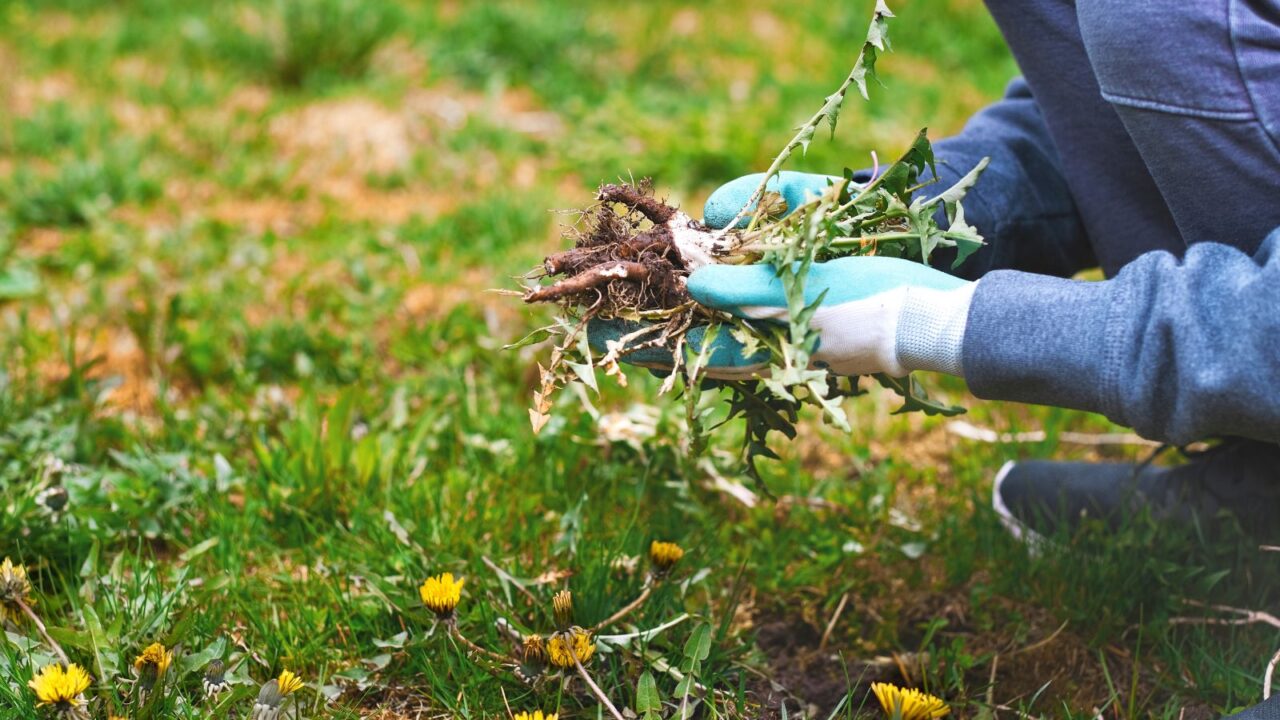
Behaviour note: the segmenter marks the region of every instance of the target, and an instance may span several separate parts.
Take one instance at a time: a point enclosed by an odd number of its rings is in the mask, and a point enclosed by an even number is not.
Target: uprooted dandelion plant
[[[529,415],[536,432],[548,421],[555,391],[574,381],[595,389],[597,369],[625,384],[621,361],[636,352],[660,349],[670,353],[671,372],[661,391],[671,391],[678,377],[684,383],[692,452],[701,452],[711,429],[698,403],[712,339],[727,332],[743,346],[744,357],[767,353],[767,363],[755,378],[720,382],[721,391],[729,393],[729,418],[745,420],[743,456],[753,477],[756,457],[776,457],[766,444],[769,434],[776,431],[793,438],[801,405],[816,405],[829,422],[849,431],[841,400],[861,392],[858,378],[838,377],[810,363],[818,338],[810,323],[820,301],[805,303],[805,282],[812,264],[840,257],[878,255],[928,262],[938,248],[955,248],[957,265],[984,243],[978,231],[965,221],[961,201],[987,164],[985,159],[949,188],[929,198],[917,197],[918,190],[936,181],[935,157],[924,129],[899,159],[860,184],[850,170],[820,194],[793,208],[767,186],[797,149],[804,153],[824,122],[834,134],[841,109],[851,87],[866,99],[879,54],[888,49],[888,21],[893,15],[883,0],[878,0],[865,42],[849,75],[777,155],[747,205],[726,229],[712,230],[654,196],[650,182],[603,185],[595,206],[583,212],[583,221],[569,231],[575,247],[548,257],[535,276],[559,278],[527,289],[525,301],[558,303],[561,312],[554,323],[513,346],[554,339],[549,363],[540,366],[540,383]],[[688,295],[684,284],[693,270],[711,264],[767,263],[775,268],[788,302],[788,322],[779,325],[741,319],[697,305]],[[904,398],[901,410],[953,415],[963,410],[931,399],[915,379],[876,375],[875,380]],[[587,327],[593,320],[621,320],[628,331],[595,352],[587,341]],[[940,207],[948,220],[945,230],[936,222]]]

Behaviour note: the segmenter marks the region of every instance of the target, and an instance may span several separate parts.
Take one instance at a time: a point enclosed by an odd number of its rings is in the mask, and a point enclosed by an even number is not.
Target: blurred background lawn
[[[774,498],[737,489],[736,465],[722,450],[701,461],[684,454],[679,414],[646,377],[583,402],[566,392],[556,421],[536,439],[525,420],[538,352],[501,350],[549,317],[497,293],[560,244],[560,226],[602,180],[653,177],[661,193],[694,212],[718,183],[761,168],[847,72],[864,35],[872,3],[717,2],[652,3],[77,0],[0,1],[0,489],[0,552],[33,567],[50,625],[97,678],[95,711],[120,708],[128,690],[115,680],[138,650],[155,639],[232,659],[243,690],[286,667],[304,673],[312,716],[488,717],[535,705],[577,718],[597,715],[589,696],[536,689],[479,670],[432,628],[414,599],[421,578],[444,569],[469,577],[462,619],[498,648],[492,618],[505,613],[534,628],[547,617],[489,569],[484,557],[519,577],[557,579],[529,587],[544,600],[556,586],[573,587],[582,613],[598,620],[635,593],[639,580],[608,572],[617,556],[641,554],[654,537],[689,548],[682,578],[639,614],[641,628],[689,610],[718,628],[704,680],[733,697],[710,705],[728,716],[771,716],[783,698],[821,718],[848,693],[844,713],[855,714],[874,678],[922,686],[952,701],[957,715],[1201,716],[1256,700],[1261,670],[1279,638],[1270,630],[1168,625],[1186,597],[1254,605],[1271,600],[1275,564],[1247,549],[1138,525],[1115,537],[1076,537],[1072,550],[1028,558],[984,508],[991,475],[1008,456],[1134,457],[1144,448],[1080,448],[1056,442],[1061,430],[1116,430],[1083,414],[978,402],[957,383],[933,379],[944,394],[971,407],[970,421],[999,431],[1046,430],[1043,443],[981,444],[949,435],[942,421],[889,415],[894,401],[876,392],[852,404],[853,437],[811,423],[767,472]],[[792,168],[831,172],[897,153],[922,125],[944,137],[997,95],[1017,70],[979,0],[901,0],[873,102],[850,101],[835,140],[818,142]],[[1,714],[30,717],[28,629],[10,626],[0,669]],[[599,678],[618,704],[631,705],[642,660],[619,653],[600,660]],[[49,486],[68,489],[67,511],[52,516],[40,504]],[[678,659],[688,626],[653,644]],[[183,688],[198,687],[198,667],[184,667]],[[171,716],[202,717],[201,710],[173,705]]]

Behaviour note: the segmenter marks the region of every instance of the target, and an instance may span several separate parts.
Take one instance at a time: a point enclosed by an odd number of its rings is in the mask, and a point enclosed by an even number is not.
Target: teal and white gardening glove
[[[819,344],[813,356],[814,364],[841,375],[888,374],[899,378],[916,369],[962,375],[961,352],[967,315],[976,283],[965,281],[917,262],[885,257],[849,257],[812,265],[806,281],[806,303],[823,298],[810,323],[819,334]],[[788,315],[785,294],[772,266],[763,265],[734,266],[712,265],[698,269],[689,277],[688,290],[698,303],[745,318],[786,323]],[[708,376],[719,377],[718,368],[708,367]]]
[[[824,297],[810,324],[821,334],[814,360],[842,376],[883,372],[898,377],[916,369],[962,375],[961,350],[966,319],[975,283],[964,281],[922,264],[894,258],[845,258],[813,265],[806,281],[806,302]],[[772,267],[712,265],[696,270],[689,279],[688,291],[701,304],[747,318],[786,322],[787,316],[785,295]],[[729,224],[751,197],[763,176],[757,174],[740,177],[721,186],[708,198],[704,211],[706,224],[717,229]],[[788,211],[821,194],[838,177],[786,171],[771,180],[768,187],[786,199]],[[718,369],[713,367],[708,372],[714,378]]]
[[[963,375],[960,358],[965,323],[975,283],[965,281],[919,263],[893,258],[844,258],[812,265],[806,281],[807,303],[826,293],[810,324],[820,335],[814,361],[841,375],[885,373],[899,377],[917,369]],[[787,322],[786,296],[772,266],[709,265],[696,270],[688,280],[688,291],[698,303],[749,319]],[[767,368],[768,354],[762,351],[746,357],[742,346],[726,332],[720,332],[708,349],[707,376],[726,380],[751,378]],[[721,229],[735,217],[757,188],[761,174],[742,176],[718,188],[705,203],[704,215],[707,226]],[[786,200],[788,212],[821,193],[838,177],[784,171],[767,186]],[[589,325],[589,341],[598,351],[640,326],[629,322],[596,320]],[[625,362],[660,370],[672,367],[671,354],[662,348],[649,348],[627,355]],[[704,344],[703,330],[695,327],[687,337],[689,348],[696,353]]]

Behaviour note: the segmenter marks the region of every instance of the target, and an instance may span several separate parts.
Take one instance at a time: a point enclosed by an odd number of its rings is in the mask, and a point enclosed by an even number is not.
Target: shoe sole
[[[1035,551],[1047,543],[1047,539],[1015,517],[1003,500],[1001,491],[1003,482],[1017,462],[1010,460],[1001,467],[994,479],[992,494],[992,506],[999,517],[1002,524],[1012,537],[1026,545],[1030,550]]]

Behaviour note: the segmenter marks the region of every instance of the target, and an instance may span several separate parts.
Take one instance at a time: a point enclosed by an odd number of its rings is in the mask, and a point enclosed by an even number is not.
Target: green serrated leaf
[[[978,164],[951,186],[925,203],[930,206],[935,206],[939,203],[943,204],[949,220],[953,220],[960,203],[967,193],[976,183],[990,161],[990,157],[984,157]]]

